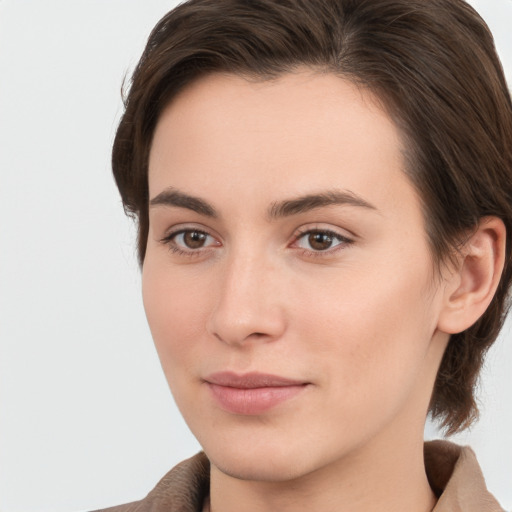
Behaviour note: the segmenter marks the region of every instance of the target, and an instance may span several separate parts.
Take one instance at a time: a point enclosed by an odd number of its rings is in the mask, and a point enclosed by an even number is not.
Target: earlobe
[[[462,249],[457,267],[446,280],[445,295],[443,299],[443,308],[439,317],[438,328],[442,332],[453,334],[461,332],[473,325],[484,313],[491,301],[497,288],[504,266],[505,251],[506,229],[502,220],[496,217],[486,217],[481,220],[477,229],[467,241]]]

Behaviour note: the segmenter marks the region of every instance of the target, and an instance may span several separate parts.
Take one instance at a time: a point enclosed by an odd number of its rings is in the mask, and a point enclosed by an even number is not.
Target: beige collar
[[[439,498],[433,512],[503,512],[497,501],[486,489],[485,482],[474,453],[469,447],[461,447],[446,441],[426,442],[424,450],[426,472],[433,491]],[[209,461],[203,452],[179,464],[169,472],[143,500],[109,509],[103,512],[196,512],[200,510],[208,512],[209,505],[207,497],[209,490]]]
[[[433,491],[440,498],[433,512],[503,512],[503,510],[495,499],[487,490],[484,478],[472,449],[468,447],[462,447],[452,443],[438,440],[425,443],[424,450],[426,473]]]

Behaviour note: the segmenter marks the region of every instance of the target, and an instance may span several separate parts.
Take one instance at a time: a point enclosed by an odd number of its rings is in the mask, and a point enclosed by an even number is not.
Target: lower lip
[[[303,391],[307,385],[296,385],[271,387],[253,388],[246,389],[230,387],[207,383],[214,397],[220,406],[225,410],[234,414],[249,415],[257,415],[263,413],[276,406],[294,397]]]

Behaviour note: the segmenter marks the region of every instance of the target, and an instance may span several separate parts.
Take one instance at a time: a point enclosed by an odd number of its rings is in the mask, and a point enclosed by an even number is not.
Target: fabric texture
[[[427,476],[432,489],[439,499],[433,512],[504,512],[496,500],[486,489],[485,481],[473,451],[468,447],[462,447],[452,443],[438,440],[425,443],[424,453]],[[209,491],[209,462],[205,454],[201,452],[177,465],[163,477],[153,490],[143,500],[96,511],[97,512],[201,512],[205,498]]]

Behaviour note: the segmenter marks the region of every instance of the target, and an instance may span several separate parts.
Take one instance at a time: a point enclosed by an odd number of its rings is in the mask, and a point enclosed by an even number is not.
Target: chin
[[[237,428],[223,431],[223,435],[206,436],[202,439],[198,438],[207,456],[214,467],[224,474],[240,480],[267,482],[289,482],[312,473],[333,462],[333,453],[332,446],[319,446],[318,436],[309,435],[304,432],[293,432],[289,428],[284,431],[270,429],[264,433],[253,428],[241,433]]]
[[[303,460],[299,460],[300,452],[293,457],[283,454],[269,453],[271,450],[262,450],[261,453],[255,453],[253,449],[250,453],[237,452],[229,450],[229,452],[215,450],[206,453],[213,466],[226,475],[236,479],[249,481],[272,482],[276,483],[293,480],[309,472],[306,468]]]

